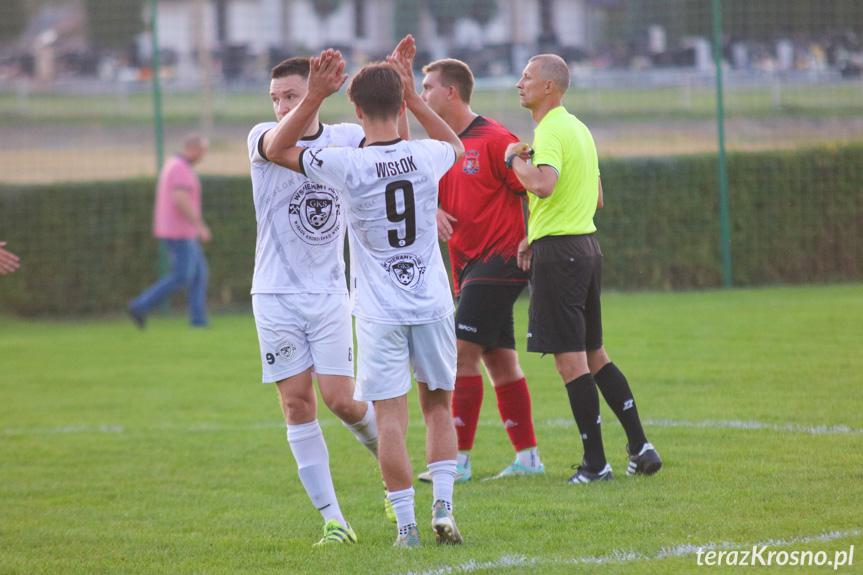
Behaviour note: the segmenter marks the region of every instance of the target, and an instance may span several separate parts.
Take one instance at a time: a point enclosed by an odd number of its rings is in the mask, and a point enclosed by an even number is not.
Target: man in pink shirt
[[[161,302],[180,289],[186,288],[188,311],[191,325],[195,327],[206,327],[208,323],[206,311],[206,294],[208,279],[208,268],[200,242],[210,242],[211,232],[201,217],[201,184],[193,166],[202,159],[208,148],[208,140],[197,134],[186,136],[180,153],[167,161],[163,167],[158,180],[155,203],[153,234],[162,244],[170,255],[171,263],[171,273],[157,281],[129,304],[128,311],[133,320],[142,330],[145,326],[147,314]]]
[[[18,256],[4,249],[3,249],[7,242],[0,242],[0,274],[13,273],[20,265],[20,261]]]

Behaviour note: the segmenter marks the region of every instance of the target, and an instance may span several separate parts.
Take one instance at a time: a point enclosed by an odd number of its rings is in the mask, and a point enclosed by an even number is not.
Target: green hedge
[[[0,235],[22,259],[22,269],[0,280],[0,305],[5,312],[23,316],[92,314],[125,309],[129,300],[158,278],[159,264],[158,243],[151,235],[155,179],[138,179],[118,182],[73,183],[33,186],[0,186]],[[212,228],[213,240],[204,247],[210,268],[209,305],[216,307],[248,304],[254,258],[256,227],[249,177],[204,177],[204,217]],[[179,294],[174,303],[180,308],[185,300]]]
[[[851,281],[863,279],[863,146],[729,154],[728,159],[731,253],[734,286]],[[604,258],[604,286],[629,289],[684,289],[722,286],[717,160],[715,155],[661,158],[601,160],[605,207],[596,217]]]
[[[154,182],[151,178],[126,181],[0,187],[0,237],[23,259],[20,271],[0,278],[0,310],[20,316],[80,315],[122,311],[130,299],[157,278],[158,246],[150,235]],[[728,158],[733,274],[734,285],[859,281],[863,276],[863,146],[796,151],[732,154]],[[602,159],[601,165],[606,207],[596,217],[604,257],[604,287],[624,289],[686,289],[722,286],[716,155],[639,159]],[[215,239],[205,247],[211,271],[209,298],[213,309],[249,305],[256,228],[249,177],[204,177],[204,212]],[[181,306],[184,298],[177,296],[174,305]]]

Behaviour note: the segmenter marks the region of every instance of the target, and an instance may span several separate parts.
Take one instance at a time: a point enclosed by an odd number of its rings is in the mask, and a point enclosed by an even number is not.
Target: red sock
[[[456,378],[455,389],[452,398],[452,410],[457,434],[459,451],[468,451],[472,449],[479,418],[483,395],[483,379],[481,374],[476,376],[464,376]]]
[[[531,411],[531,401],[525,377],[514,382],[494,388],[497,396],[497,403],[501,418],[512,443],[516,451],[537,447]]]

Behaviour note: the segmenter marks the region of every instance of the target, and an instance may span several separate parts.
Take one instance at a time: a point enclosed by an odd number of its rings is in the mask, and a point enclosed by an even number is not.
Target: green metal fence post
[[[719,204],[723,281],[724,287],[733,287],[732,269],[728,188],[724,127],[723,77],[722,68],[722,0],[713,0],[713,49],[716,72],[716,84],[718,148]]]
[[[151,53],[152,83],[154,107],[154,125],[156,150],[157,172],[161,170],[164,158],[163,118],[160,79],[160,53],[158,45],[157,6],[157,0],[150,0]]]
[[[160,75],[160,53],[158,43],[157,0],[150,0],[151,61],[154,114],[155,145],[157,176],[161,171],[164,161],[164,135]],[[169,257],[163,245],[159,241],[158,276],[163,277],[169,273],[170,269]],[[162,307],[163,311],[168,308],[167,301]]]

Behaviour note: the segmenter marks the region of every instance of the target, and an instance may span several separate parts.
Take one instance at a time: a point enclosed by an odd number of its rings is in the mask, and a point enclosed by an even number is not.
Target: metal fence
[[[161,154],[172,152],[184,131],[203,129],[217,144],[200,169],[205,173],[241,173],[246,171],[244,137],[252,124],[272,118],[267,92],[269,67],[287,55],[307,55],[330,45],[343,49],[353,69],[387,52],[403,32],[412,32],[419,41],[418,67],[435,57],[459,56],[473,66],[479,78],[476,111],[496,118],[527,140],[533,130],[527,114],[518,108],[514,85],[528,56],[551,50],[569,59],[575,80],[565,103],[593,129],[601,155],[620,157],[717,151],[715,39],[721,53],[727,145],[732,151],[849,143],[863,140],[863,4],[844,0],[788,1],[564,0],[529,2],[496,1],[494,12],[483,13],[484,2],[439,2],[422,4],[410,1],[196,0],[125,0],[119,4],[86,0],[65,5],[26,0],[9,0],[0,7],[0,22],[11,19],[13,6],[22,4],[30,20],[15,40],[0,31],[0,181],[21,183],[153,175]],[[330,120],[352,120],[352,110],[337,96],[324,111]],[[727,27],[715,37],[710,18],[718,14]],[[118,30],[141,31],[119,39]],[[476,14],[478,19],[457,18],[452,14]],[[158,145],[164,125],[164,153]],[[138,25],[122,25],[131,17]]]
[[[519,105],[514,85],[529,55],[544,52],[560,53],[570,64],[574,81],[563,103],[592,129],[601,159],[716,154],[717,217],[726,221],[721,242],[728,267],[734,230],[727,227],[734,205],[723,204],[723,188],[742,185],[733,179],[723,183],[723,153],[841,147],[863,142],[863,2],[844,0],[593,0],[417,2],[413,0],[90,0],[50,3],[33,0],[3,0],[0,17],[0,185],[28,186],[51,183],[154,177],[164,156],[174,152],[187,131],[203,131],[211,138],[211,150],[198,168],[203,175],[241,175],[249,172],[245,138],[253,124],[274,119],[268,96],[269,68],[286,56],[312,54],[330,45],[341,49],[349,61],[349,72],[387,53],[403,33],[413,33],[418,41],[417,68],[434,58],[453,56],[467,61],[478,75],[473,111],[497,119],[526,141],[532,139],[533,121]],[[353,121],[353,111],[343,94],[331,97],[323,109],[323,121]],[[16,226],[32,225],[0,212],[0,238],[13,237]],[[863,167],[846,175],[863,190]],[[605,190],[613,203],[616,190]]]

